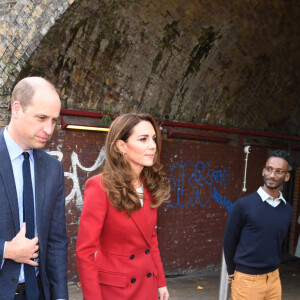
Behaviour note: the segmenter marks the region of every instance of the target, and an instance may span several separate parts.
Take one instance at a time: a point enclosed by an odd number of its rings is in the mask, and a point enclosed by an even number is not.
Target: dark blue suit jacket
[[[67,243],[65,213],[65,194],[64,175],[62,166],[60,162],[42,150],[34,149],[35,174],[36,216],[39,241],[39,272],[43,288],[43,294],[40,299],[68,299],[67,280]],[[11,162],[2,131],[0,134],[0,299],[13,300],[15,291],[17,287],[21,264],[15,262],[11,260],[5,260],[1,269],[4,247],[4,242],[12,240],[20,230],[20,226],[17,195]]]

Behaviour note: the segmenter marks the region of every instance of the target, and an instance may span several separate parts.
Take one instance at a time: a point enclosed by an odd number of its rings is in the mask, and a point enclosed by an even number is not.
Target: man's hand
[[[26,231],[26,225],[24,222],[21,229],[19,232],[11,241],[7,242],[5,251],[4,255],[4,259],[10,259],[16,262],[28,264],[32,266],[39,266],[37,265],[39,264],[31,259],[35,259],[39,256],[37,251],[39,250],[38,241],[38,237],[34,237],[33,239],[29,239],[25,237]]]
[[[234,278],[234,274],[230,274],[232,275],[228,275],[228,283],[232,283],[232,281]]]
[[[158,288],[158,299],[161,300],[168,300],[169,298],[169,294],[166,286],[164,287]]]

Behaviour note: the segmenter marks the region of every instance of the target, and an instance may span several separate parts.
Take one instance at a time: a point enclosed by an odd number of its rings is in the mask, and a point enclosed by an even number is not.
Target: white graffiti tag
[[[89,172],[95,171],[95,170],[101,166],[105,159],[105,150],[103,146],[93,166],[89,167],[84,167],[80,162],[78,158],[78,155],[73,151],[71,155],[71,171],[73,172],[64,172],[64,176],[68,179],[71,179],[73,182],[73,187],[70,193],[66,197],[66,206],[71,200],[75,199],[76,203],[76,206],[82,206],[83,204],[83,199],[80,187],[78,175],[78,171],[77,173],[78,168],[84,171]],[[62,161],[63,157],[63,153],[60,151],[48,151],[50,152],[46,152],[52,156],[56,156],[59,161]]]

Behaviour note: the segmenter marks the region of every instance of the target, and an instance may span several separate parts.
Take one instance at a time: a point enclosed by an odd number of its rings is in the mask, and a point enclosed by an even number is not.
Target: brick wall
[[[228,214],[233,203],[244,194],[242,190],[243,185],[245,157],[244,149],[245,143],[230,142],[226,143],[198,141],[168,138],[164,133],[163,146],[161,160],[171,184],[171,199],[159,209],[158,230],[158,236],[161,254],[166,274],[187,273],[220,264],[223,234]],[[75,251],[78,226],[83,201],[84,185],[87,179],[101,171],[101,165],[104,156],[101,151],[104,144],[106,134],[89,132],[73,131],[59,131],[54,134],[52,140],[45,149],[62,161],[64,167],[66,184],[66,202],[67,232],[69,239],[69,282],[78,282]],[[265,161],[267,146],[267,140],[262,140],[257,145],[253,144],[253,150],[248,159],[247,182],[247,193],[253,192],[262,184],[261,171]],[[218,135],[224,138],[226,134]]]
[[[159,210],[159,240],[162,257],[166,271],[172,273],[182,273],[199,270],[208,266],[220,264],[223,234],[228,214],[234,202],[245,193],[242,192],[245,158],[243,145],[237,145],[179,140],[169,140],[164,140],[162,162],[171,181],[171,197],[169,203]],[[247,175],[247,193],[255,191],[262,182],[261,177],[261,170],[265,160],[266,149],[254,148],[253,153],[249,155]]]
[[[68,277],[71,282],[77,282],[78,278],[76,266],[76,244],[78,227],[83,201],[84,185],[87,179],[100,172],[101,168],[100,166],[104,156],[102,151],[106,135],[97,133],[91,133],[76,131],[60,131],[55,133],[50,143],[44,149],[61,161],[64,167],[66,188],[66,210],[67,234],[69,239],[68,252],[69,266]]]
[[[3,20],[3,16],[6,15],[7,15],[17,2],[16,0],[0,0],[0,19],[2,18]]]

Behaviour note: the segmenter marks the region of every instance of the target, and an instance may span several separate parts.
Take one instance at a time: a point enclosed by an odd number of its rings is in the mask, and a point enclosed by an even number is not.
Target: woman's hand
[[[161,300],[168,300],[169,298],[169,293],[166,286],[164,287],[158,288],[158,299]]]

